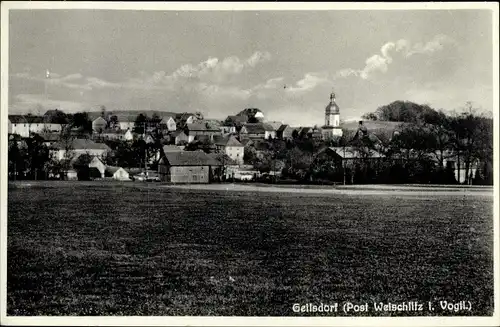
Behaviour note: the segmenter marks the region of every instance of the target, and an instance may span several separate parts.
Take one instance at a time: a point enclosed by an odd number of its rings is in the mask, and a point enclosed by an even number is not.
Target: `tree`
[[[370,120],[374,121],[378,120],[378,117],[375,112],[374,114],[373,112],[371,113],[367,113],[363,114],[361,118],[366,120]]]
[[[204,120],[204,116],[203,116],[202,112],[198,111],[196,111],[194,115],[195,120],[201,121]]]
[[[27,159],[26,150],[19,146],[19,141],[15,138],[9,141],[8,150],[8,166],[9,176],[15,180],[18,179],[19,174],[25,171],[28,165]]]
[[[450,141],[450,145],[457,155],[457,169],[464,167],[465,173],[465,183],[470,184],[474,177],[471,173],[473,165],[478,165],[479,161],[489,161],[492,156],[492,130],[493,123],[491,119],[481,116],[475,114],[476,110],[469,101],[466,105],[463,112],[451,118],[450,125],[452,131]]]
[[[90,120],[87,112],[80,112],[76,113],[72,116],[71,127],[78,128],[79,132],[82,134],[91,134],[92,132],[92,123]]]
[[[143,114],[142,113],[138,115],[135,120],[133,132],[137,133],[138,134],[143,134],[145,133],[145,129],[144,129],[147,122],[147,117]]]
[[[116,115],[112,115],[109,117],[108,124],[108,128],[115,129],[116,129],[120,126],[119,125],[118,119]]]
[[[35,134],[31,137],[26,139],[27,149],[27,153],[29,165],[29,172],[31,177],[37,180],[40,173],[44,171],[43,169],[45,165],[50,159],[49,149],[45,146],[44,141],[38,134]]]

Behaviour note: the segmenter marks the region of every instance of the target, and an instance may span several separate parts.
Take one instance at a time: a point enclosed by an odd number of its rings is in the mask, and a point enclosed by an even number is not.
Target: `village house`
[[[60,133],[54,132],[47,132],[49,133],[44,132],[39,134],[40,136],[43,140],[44,145],[49,146],[49,147],[60,140]]]
[[[105,129],[101,131],[103,132],[97,133],[95,134],[97,139],[98,138],[104,140],[114,140],[131,141],[134,139],[132,131],[130,129],[126,130],[116,129]]]
[[[276,138],[276,131],[269,125],[265,123],[246,123],[240,131],[240,136],[252,139],[272,139]]]
[[[177,129],[181,129],[185,127],[187,124],[191,124],[195,122],[195,120],[196,120],[194,115],[190,113],[177,113],[175,116],[176,126],[177,124]]]
[[[96,143],[88,139],[80,139],[76,138],[76,139],[65,141],[61,141],[53,144],[52,148],[51,153],[57,160],[61,160],[71,158],[71,157],[75,158],[82,154],[87,154],[95,156],[102,156],[111,150],[106,144],[102,143]]]
[[[48,131],[51,125],[45,123],[43,117],[35,116],[29,114],[27,115],[8,115],[8,133],[13,134],[17,134],[23,137],[30,137],[34,133],[40,133],[44,131]]]
[[[125,114],[118,114],[116,115],[119,127],[122,130],[133,130],[133,129],[135,126],[135,121],[137,117],[133,115]]]
[[[47,111],[43,116],[43,120],[45,124],[45,130],[52,132],[60,132],[69,122],[67,116],[63,111],[56,109],[52,110],[47,110]]]
[[[239,163],[231,159],[227,154],[223,153],[209,153],[208,156],[209,156],[219,163],[219,166],[212,169],[213,171],[213,179],[216,181],[224,181],[232,179],[237,175],[239,171],[240,165]]]
[[[97,156],[92,156],[80,155],[71,160],[71,165],[78,175],[78,179],[83,180],[90,180],[104,178],[105,170],[106,166],[104,164]]]
[[[110,177],[116,180],[122,181],[126,181],[130,180],[130,177],[128,172],[124,169],[120,167],[111,166],[107,166],[105,172],[105,177]]]
[[[293,133],[295,129],[288,125],[288,124],[284,124],[280,126],[276,132],[276,137],[283,140],[288,140],[293,139]]]
[[[8,133],[11,134],[15,134],[19,135],[23,137],[29,137],[30,131],[28,122],[24,117],[23,115],[9,115],[8,118],[9,124],[9,128]]]
[[[274,131],[278,131],[278,130],[283,124],[283,122],[275,121],[266,121],[266,124],[270,126]]]
[[[174,116],[163,116],[161,119],[160,123],[159,121],[159,127],[162,131],[166,131],[171,132],[175,131],[177,127],[176,122],[174,118]]]
[[[246,122],[254,123],[263,122],[264,120],[264,115],[262,111],[260,109],[256,108],[246,108],[237,114],[236,116],[240,116],[246,117]]]
[[[192,137],[201,136],[205,136],[205,135],[209,137],[212,142],[213,140],[214,135],[220,135],[220,129],[218,126],[214,126],[210,122],[202,121],[198,121],[194,123],[190,123],[186,125],[186,130],[189,136],[194,136]]]
[[[158,168],[159,177],[161,181],[173,183],[209,183],[212,179],[213,174],[212,167],[217,168],[221,164],[202,151],[182,151],[178,152],[166,152],[159,163]]]
[[[242,126],[248,122],[248,116],[244,115],[230,115],[224,120],[223,125],[225,127],[231,132],[236,132]]]
[[[193,142],[194,140],[194,135],[188,135],[185,131],[181,130],[180,130],[172,133],[172,138],[173,136],[175,145],[181,145]]]
[[[225,154],[235,162],[239,165],[243,164],[244,152],[244,146],[237,140],[235,136],[232,135],[228,136],[216,136],[214,139],[214,143],[216,147],[217,151]]]

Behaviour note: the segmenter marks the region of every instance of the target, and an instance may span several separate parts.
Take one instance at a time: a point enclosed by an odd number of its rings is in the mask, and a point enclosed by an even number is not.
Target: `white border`
[[[495,2],[486,2],[412,3],[285,3],[249,3],[208,2],[200,3],[172,2],[168,3],[98,2],[1,2],[1,90],[0,131],[7,131],[8,99],[8,32],[9,26],[8,11],[14,9],[98,9],[121,10],[186,10],[195,11],[214,10],[221,11],[240,10],[402,10],[432,10],[483,9],[492,10],[493,18],[493,87],[494,151],[494,170],[495,174],[494,197],[494,277],[495,311],[493,317],[382,317],[376,318],[354,317],[20,317],[6,316],[6,285],[7,267],[6,263],[7,231],[7,136],[5,132],[0,133],[1,160],[0,165],[0,239],[1,243],[0,254],[0,323],[8,325],[99,325],[103,326],[120,325],[128,326],[137,325],[152,326],[175,325],[238,326],[252,325],[261,326],[328,326],[333,324],[351,326],[385,326],[389,325],[422,326],[500,326],[499,304],[500,300],[499,278],[500,274],[499,259],[499,209],[498,205],[499,193],[499,156],[498,152],[499,130],[499,99],[498,95],[499,83],[499,5]]]

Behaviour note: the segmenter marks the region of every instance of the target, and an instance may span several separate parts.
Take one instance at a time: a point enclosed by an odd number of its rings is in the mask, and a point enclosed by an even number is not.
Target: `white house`
[[[164,116],[166,117],[162,117],[162,119],[159,124],[162,129],[164,130],[171,131],[171,132],[176,130],[177,127],[175,119],[171,116]]]
[[[194,141],[195,136],[186,134],[184,131],[178,131],[174,133],[175,140],[175,144],[178,145],[184,143],[190,143]]]
[[[86,139],[74,139],[67,142],[62,141],[55,143],[52,147],[51,154],[55,156],[56,159],[60,160],[67,159],[72,159],[69,157],[77,157],[82,154],[89,154],[95,156],[102,156],[111,150],[106,144],[102,143],[96,143],[90,140]]]
[[[135,126],[135,121],[137,117],[136,115],[127,114],[121,113],[123,114],[116,114],[117,124],[119,128],[119,129],[124,130],[131,129],[132,131]]]
[[[97,157],[93,157],[92,161],[89,164],[89,168],[96,168],[101,174],[101,178],[103,178],[105,177],[105,173],[106,167],[102,161]]]
[[[130,177],[128,172],[124,169],[120,167],[108,166],[106,167],[106,171],[105,173],[107,177],[111,177],[116,180],[125,181],[130,180]]]
[[[218,151],[225,154],[239,165],[243,164],[244,150],[244,146],[232,135],[228,136],[214,136],[214,143]]]
[[[99,136],[97,137],[107,140],[118,140],[129,141],[133,140],[133,134],[130,129],[126,130],[120,130],[122,129],[117,130],[111,129],[106,129],[96,135]]]

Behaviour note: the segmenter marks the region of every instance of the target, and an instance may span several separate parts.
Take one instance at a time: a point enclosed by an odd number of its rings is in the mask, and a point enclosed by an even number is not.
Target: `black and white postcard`
[[[498,95],[499,3],[354,3],[2,2],[1,111],[1,320],[5,325],[136,325],[317,326],[322,325],[499,326]]]

